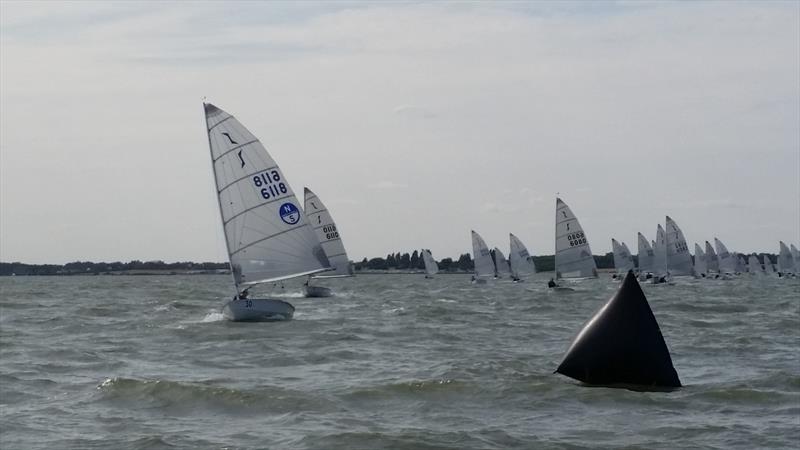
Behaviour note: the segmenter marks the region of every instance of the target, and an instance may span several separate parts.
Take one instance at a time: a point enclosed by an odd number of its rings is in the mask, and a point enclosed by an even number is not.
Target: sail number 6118
[[[271,170],[255,175],[252,179],[255,187],[260,188],[260,193],[264,199],[268,199],[279,196],[288,192],[286,185],[281,180],[280,173],[276,170]]]

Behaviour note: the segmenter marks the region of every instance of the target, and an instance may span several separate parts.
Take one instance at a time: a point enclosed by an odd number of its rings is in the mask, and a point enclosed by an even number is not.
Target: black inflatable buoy
[[[574,340],[556,372],[588,384],[615,387],[622,387],[639,390],[674,388],[682,386],[672,363],[671,357],[656,320],[633,272],[629,271],[618,291],[587,323]]]

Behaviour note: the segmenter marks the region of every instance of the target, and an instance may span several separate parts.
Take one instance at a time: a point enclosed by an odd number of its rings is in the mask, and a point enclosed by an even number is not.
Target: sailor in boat
[[[555,282],[553,278],[551,278],[548,283],[548,288],[552,288],[559,287],[559,285]]]
[[[236,297],[234,297],[234,301],[238,296],[238,299],[247,299],[247,298],[249,294],[249,288],[248,288],[244,290]]]

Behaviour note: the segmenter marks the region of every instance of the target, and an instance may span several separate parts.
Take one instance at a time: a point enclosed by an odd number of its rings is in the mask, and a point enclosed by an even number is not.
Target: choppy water
[[[518,285],[504,282],[482,287],[470,285],[466,276],[362,275],[356,278],[326,281],[339,295],[326,299],[301,299],[299,285],[287,285],[283,292],[297,308],[294,321],[283,323],[230,323],[216,311],[222,299],[232,294],[228,276],[100,277],[17,277],[0,279],[0,447],[33,449],[76,448],[154,449],[163,448],[369,448],[676,448],[797,448],[800,438],[800,281],[748,277],[730,281],[680,281],[674,286],[645,286],[645,291],[665,337],[684,388],[671,393],[642,393],[618,389],[588,388],[553,372],[580,326],[614,293],[618,285],[608,279],[581,282],[574,293],[548,292],[542,279]]]

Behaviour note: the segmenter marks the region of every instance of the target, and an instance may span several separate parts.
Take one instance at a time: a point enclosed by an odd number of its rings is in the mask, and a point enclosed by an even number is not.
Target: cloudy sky
[[[635,248],[637,230],[653,239],[657,223],[669,215],[679,223],[691,244],[718,237],[738,252],[777,251],[779,241],[800,242],[800,2],[620,3],[260,3],[79,3],[2,1],[0,13],[0,260],[38,263],[83,260],[226,260],[211,172],[202,104],[203,97],[234,115],[264,142],[297,193],[306,185],[315,191],[333,212],[352,260],[426,247],[438,258],[471,251],[470,229],[475,229],[492,245],[507,249],[509,231],[520,237],[533,254],[553,254],[555,193],[559,193],[580,219],[595,253],[610,251],[612,236]]]

